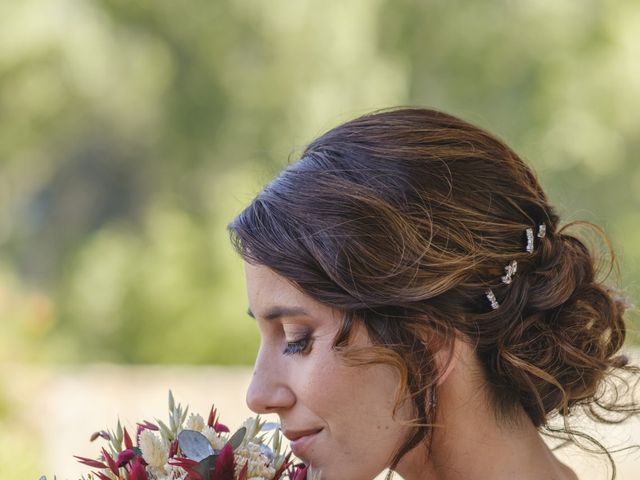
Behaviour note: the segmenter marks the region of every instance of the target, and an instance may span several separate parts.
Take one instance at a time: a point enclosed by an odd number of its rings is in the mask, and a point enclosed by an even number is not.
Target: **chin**
[[[349,462],[345,465],[341,465],[334,462],[329,464],[318,464],[311,462],[308,463],[321,480],[372,480],[385,469],[374,472],[370,470],[365,471],[366,465],[359,462]]]

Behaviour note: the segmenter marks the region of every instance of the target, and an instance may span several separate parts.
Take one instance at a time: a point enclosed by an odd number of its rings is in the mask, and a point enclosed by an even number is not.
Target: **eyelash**
[[[282,353],[286,355],[290,355],[303,354],[307,350],[310,345],[311,341],[311,335],[307,335],[299,340],[287,342],[287,345]]]

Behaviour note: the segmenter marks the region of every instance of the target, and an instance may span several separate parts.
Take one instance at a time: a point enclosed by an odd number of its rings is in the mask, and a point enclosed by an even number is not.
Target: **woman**
[[[369,480],[388,467],[406,479],[576,479],[576,475],[553,455],[539,434],[551,431],[547,421],[555,415],[566,420],[564,428],[553,432],[570,440],[579,434],[567,423],[573,410],[583,409],[593,417],[618,421],[638,411],[638,407],[611,396],[620,385],[610,381],[614,374],[638,375],[623,356],[616,356],[625,339],[624,302],[594,276],[594,256],[568,227],[563,227],[531,170],[502,142],[486,132],[450,115],[426,109],[401,109],[373,113],[338,126],[310,144],[299,159],[273,180],[229,226],[235,246],[245,260],[250,311],[261,331],[261,344],[246,401],[256,413],[277,413],[295,454],[320,472],[325,480]]]

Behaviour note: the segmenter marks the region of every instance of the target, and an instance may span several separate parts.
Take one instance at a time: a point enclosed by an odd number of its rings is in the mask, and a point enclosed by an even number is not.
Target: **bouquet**
[[[200,414],[188,414],[189,408],[176,403],[170,390],[169,395],[169,418],[167,423],[160,420],[137,423],[135,441],[118,420],[117,429],[98,431],[91,436],[91,441],[101,439],[107,442],[96,459],[75,456],[79,462],[94,469],[91,473],[81,476],[82,480],[311,480],[319,477],[303,464],[294,464],[290,453],[283,448],[279,424],[264,422],[259,416],[247,419],[239,429],[232,434],[227,426],[219,422],[216,408],[212,407],[206,422]]]

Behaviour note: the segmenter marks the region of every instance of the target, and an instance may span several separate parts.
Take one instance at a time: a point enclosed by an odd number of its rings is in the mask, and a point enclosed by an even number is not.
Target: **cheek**
[[[398,421],[404,419],[400,413],[395,420],[392,416],[398,382],[398,376],[392,368],[384,365],[356,366],[345,366],[332,351],[330,355],[323,355],[304,375],[300,393],[309,409],[322,418],[326,422],[334,436],[348,440],[352,438],[359,438],[363,435],[396,433],[405,429],[400,426]]]
[[[322,365],[316,365],[315,370],[309,373],[308,380],[304,384],[307,406],[316,415],[322,418],[327,429],[325,441],[318,445],[311,459],[330,478],[371,479],[388,466],[394,454],[406,438],[409,431],[401,422],[409,418],[406,410],[401,409],[394,420],[392,415],[398,378],[394,370],[389,367],[378,365],[363,367],[350,367],[340,364],[338,360],[325,359]]]
[[[305,405],[309,409],[315,414],[326,420],[340,410],[340,406],[344,401],[344,391],[348,381],[332,353],[327,355],[319,355],[309,361],[305,368],[298,375],[298,389],[297,396]]]

